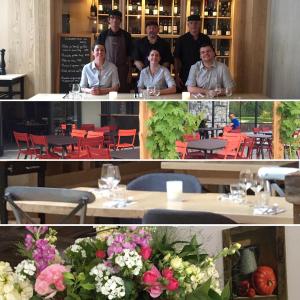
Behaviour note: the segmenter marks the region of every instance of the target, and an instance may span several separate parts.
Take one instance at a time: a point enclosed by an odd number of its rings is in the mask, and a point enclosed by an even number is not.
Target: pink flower
[[[140,253],[143,259],[146,260],[150,258],[152,254],[152,250],[151,248],[146,246],[147,247],[141,247],[141,249]]]
[[[174,291],[178,289],[179,285],[178,279],[177,281],[175,278],[171,278],[169,279],[168,280],[168,286],[167,284],[166,289],[170,291]]]
[[[150,288],[149,291],[151,297],[153,298],[157,298],[162,294],[163,290],[162,286],[159,284],[157,285],[156,285]]]
[[[173,273],[172,269],[168,268],[165,268],[162,272],[162,276],[167,279],[169,279],[173,278]]]
[[[53,294],[55,295],[57,291],[64,291],[65,287],[63,283],[64,277],[63,278],[63,273],[68,271],[66,267],[62,265],[58,264],[53,264],[44,269],[39,275],[36,280],[35,286],[35,290],[39,295],[44,296],[48,295]]]
[[[96,253],[96,257],[102,259],[106,258],[106,252],[103,250],[97,250]]]
[[[161,278],[161,275],[158,269],[153,265],[151,269],[151,270],[145,272],[142,277],[142,281],[147,285],[151,286],[156,284],[158,279]]]

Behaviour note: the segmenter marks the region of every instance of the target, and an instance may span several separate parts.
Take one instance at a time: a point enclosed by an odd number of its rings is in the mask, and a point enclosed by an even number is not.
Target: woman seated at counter
[[[165,67],[159,64],[161,57],[160,53],[157,49],[152,49],[149,54],[148,57],[149,62],[149,66],[145,68],[141,71],[139,80],[137,85],[140,91],[145,90],[150,87],[154,87],[160,91],[160,95],[172,94],[176,93],[176,85],[174,80],[171,75],[169,70]]]
[[[94,95],[102,95],[107,94],[112,91],[118,91],[120,83],[119,82],[118,72],[117,67],[113,63],[109,62],[105,59],[106,53],[105,45],[96,43],[94,46],[93,51],[94,60],[90,63],[84,66],[82,73],[80,85],[83,92],[88,93]]]
[[[188,78],[186,84],[188,92],[195,94],[202,94],[210,96],[212,92],[218,95],[225,95],[227,89],[227,94],[232,92],[232,90],[235,85],[228,68],[224,63],[218,62],[215,58],[215,50],[211,44],[207,44],[200,47],[200,61],[193,65],[191,67]]]

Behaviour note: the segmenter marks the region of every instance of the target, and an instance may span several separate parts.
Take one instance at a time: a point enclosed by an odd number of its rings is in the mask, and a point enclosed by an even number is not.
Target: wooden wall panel
[[[51,0],[1,0],[1,11],[5,12],[0,20],[0,28],[4,28],[0,34],[1,46],[7,50],[6,55],[7,73],[27,73],[25,84],[26,98],[31,96],[39,92],[51,92],[51,59],[50,34],[51,30],[50,17],[50,10]]]

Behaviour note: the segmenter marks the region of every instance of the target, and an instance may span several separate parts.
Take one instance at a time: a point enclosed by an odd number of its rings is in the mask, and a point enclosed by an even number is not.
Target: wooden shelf
[[[235,300],[248,300],[252,299],[267,300],[287,300],[286,258],[285,253],[285,231],[284,227],[267,226],[265,227],[254,226],[252,227],[236,227],[229,229],[223,230],[223,246],[227,247],[233,243],[240,243],[242,247],[241,249],[251,246],[255,246],[258,254],[257,261],[257,265],[260,266],[264,265],[269,266],[274,270],[277,278],[277,287],[275,291],[275,295],[263,296],[257,296],[253,298],[232,296],[232,299]],[[234,289],[235,283],[239,282],[239,279],[246,276],[238,273],[238,262],[234,260],[234,257],[224,258],[224,276],[225,282],[230,282],[231,289]],[[233,278],[237,278],[234,282]],[[231,291],[231,295],[233,295],[233,291]],[[247,276],[250,278],[251,274]]]

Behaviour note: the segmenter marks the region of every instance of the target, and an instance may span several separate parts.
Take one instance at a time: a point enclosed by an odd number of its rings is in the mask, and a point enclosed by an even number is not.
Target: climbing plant
[[[174,159],[178,158],[175,148],[175,142],[178,140],[182,140],[184,134],[188,134],[196,132],[203,117],[202,113],[196,116],[188,112],[188,102],[179,101],[175,102],[167,101],[154,101],[152,102],[148,102],[148,107],[152,110],[153,115],[147,122],[148,133],[146,146],[151,153],[153,159]]]
[[[300,127],[300,102],[294,101],[290,101],[286,102],[281,102],[278,108],[278,112],[281,114],[280,135],[281,141],[285,146],[288,152],[290,158],[295,158],[295,154],[297,149],[299,149],[300,141],[300,136],[296,137],[295,138],[294,134]]]

